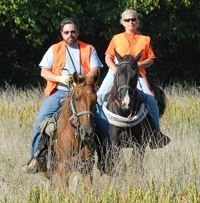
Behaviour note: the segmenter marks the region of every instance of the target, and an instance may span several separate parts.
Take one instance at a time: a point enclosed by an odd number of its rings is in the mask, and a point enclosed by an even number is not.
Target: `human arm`
[[[49,81],[58,82],[63,84],[68,85],[69,82],[72,82],[72,77],[68,75],[62,75],[64,76],[54,74],[50,69],[43,67],[41,69],[41,76],[45,79]]]
[[[141,67],[145,69],[149,67],[153,64],[153,59],[149,58],[146,59],[142,61],[138,62],[138,67]]]
[[[94,77],[92,76],[96,75],[97,72],[100,72],[99,67],[97,66],[93,67],[86,75],[88,77]]]
[[[105,62],[110,69],[114,72],[115,75],[117,71],[117,68],[115,64],[112,59],[112,56],[107,54],[106,54],[105,58]]]
[[[138,63],[138,67],[140,68],[144,68],[145,69],[151,66],[152,65],[155,58],[155,57],[152,47],[150,43],[150,37],[145,37],[146,39],[147,40],[145,45],[143,49],[143,53]]]
[[[50,81],[56,82],[56,77],[56,76],[58,76],[53,73],[52,72],[50,69],[43,67],[41,69],[41,77],[42,77],[47,80]]]
[[[104,67],[103,66],[103,65],[100,60],[98,56],[95,48],[93,47],[92,46],[92,51],[91,51],[89,63],[91,64],[89,64],[90,68],[89,72],[85,75],[88,77],[93,77],[98,71],[100,74],[100,68]]]
[[[116,46],[114,42],[114,37],[113,37],[110,42],[108,47],[107,48],[106,52],[105,53],[105,62],[108,67],[112,70],[115,75],[117,71],[117,66],[115,65],[114,58],[115,58],[115,54],[114,50],[116,50]]]

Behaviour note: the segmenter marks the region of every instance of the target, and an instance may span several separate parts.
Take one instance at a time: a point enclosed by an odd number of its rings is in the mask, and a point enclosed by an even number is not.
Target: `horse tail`
[[[159,114],[160,117],[162,117],[165,111],[166,107],[166,96],[163,90],[159,87],[153,83],[149,81],[148,81],[151,88],[155,94],[157,102],[158,102]]]

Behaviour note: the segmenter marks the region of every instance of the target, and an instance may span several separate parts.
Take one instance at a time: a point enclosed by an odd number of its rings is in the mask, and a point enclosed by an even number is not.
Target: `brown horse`
[[[57,135],[57,140],[55,145],[55,149],[57,160],[56,167],[60,176],[63,181],[64,178],[67,187],[68,185],[69,173],[76,171],[81,172],[83,181],[88,184],[92,184],[92,174],[93,166],[95,161],[94,154],[96,146],[94,140],[95,129],[94,120],[94,115],[96,111],[96,84],[99,78],[99,74],[97,74],[93,77],[80,77],[75,72],[73,75],[73,80],[76,84],[75,88],[64,100],[61,112],[59,118],[58,122]]]

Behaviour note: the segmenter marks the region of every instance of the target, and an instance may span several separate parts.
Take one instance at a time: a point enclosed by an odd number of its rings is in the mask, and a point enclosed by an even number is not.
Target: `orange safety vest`
[[[139,34],[135,34],[132,42],[134,46],[130,46],[129,42],[126,38],[125,33],[121,33],[121,34],[114,35],[112,40],[113,40],[106,52],[106,54],[113,56],[114,52],[114,48],[123,58],[123,56],[131,53],[132,54],[135,56],[141,52],[142,49],[143,51],[143,52],[141,57],[139,61],[142,61],[148,58],[150,58],[154,59],[155,57],[155,56],[150,43],[150,37]],[[154,92],[151,89],[147,81],[146,76],[146,72],[144,68],[140,67],[139,70],[140,74],[144,79],[147,85],[154,96],[155,96]],[[110,53],[112,52],[113,54]]]
[[[59,42],[59,43],[52,45],[52,48],[54,56],[54,62],[51,70],[53,74],[60,75],[61,71],[64,67],[66,62],[66,45],[64,41]],[[90,57],[92,50],[92,45],[87,44],[81,41],[78,41],[80,49],[81,63],[82,66],[84,70],[84,73],[87,74],[90,70]],[[50,96],[57,86],[57,82],[49,81],[47,81],[47,84],[45,90],[45,95],[46,97]]]
[[[113,47],[122,57],[125,55],[134,53],[134,57],[135,56],[140,53],[141,50],[143,50],[142,56],[141,57],[139,61],[142,61],[148,58],[155,58],[155,56],[151,47],[150,41],[150,37],[139,34],[135,34],[132,42],[134,46],[132,46],[130,47],[129,41],[126,39],[125,34],[126,33],[119,33],[121,34],[114,35],[112,39],[115,47]],[[146,72],[144,68],[140,67],[140,72],[144,74],[146,74]],[[107,50],[106,53],[107,55]]]

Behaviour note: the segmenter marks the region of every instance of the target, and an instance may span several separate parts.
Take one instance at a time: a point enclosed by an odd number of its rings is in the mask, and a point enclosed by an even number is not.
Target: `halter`
[[[131,86],[127,85],[124,85],[118,86],[118,74],[117,76],[117,80],[118,94],[120,94],[120,90],[125,89],[123,88],[130,89],[132,91],[133,95],[134,95],[134,94],[136,90],[137,89],[133,89]],[[120,62],[118,65],[119,68],[122,64],[128,64],[132,66],[133,66],[133,63],[132,63],[128,61],[123,61],[125,62]],[[120,106],[119,102],[115,99],[117,102],[116,102],[119,107],[120,107]],[[134,109],[131,109],[131,115],[133,110]]]
[[[121,86],[118,87],[118,92],[119,94],[120,90],[125,88],[130,89],[134,94],[135,90],[135,88],[134,90],[131,86],[127,85],[123,85]],[[119,67],[123,64],[131,64],[129,65],[133,66],[133,63],[126,61],[119,63],[118,66]],[[117,87],[118,85],[118,77],[117,79]],[[117,74],[117,76],[118,76],[118,75]]]
[[[73,114],[70,118],[69,121],[69,123],[74,133],[76,138],[79,136],[80,136],[83,141],[85,136],[85,131],[79,120],[79,116],[86,114],[91,115],[94,117],[94,113],[91,111],[82,111],[77,113],[75,109],[73,104],[72,97],[74,94],[75,90],[73,90],[72,95],[70,97],[70,108]]]

